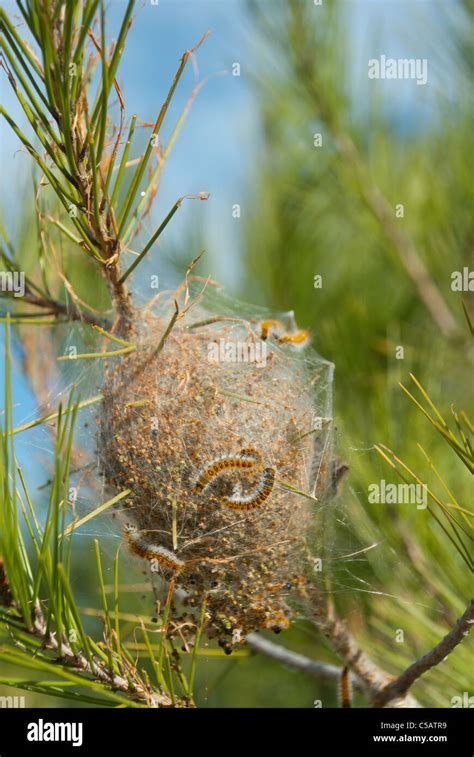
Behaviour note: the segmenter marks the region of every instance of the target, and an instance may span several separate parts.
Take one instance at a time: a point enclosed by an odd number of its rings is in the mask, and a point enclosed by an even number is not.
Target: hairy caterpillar
[[[309,331],[305,330],[298,330],[300,331],[291,334],[285,333],[278,337],[279,344],[288,344],[297,347],[305,347],[309,343],[310,339],[310,335]]]
[[[156,560],[164,567],[176,572],[180,572],[185,567],[185,563],[181,560],[171,551],[159,545],[150,544],[144,537],[142,532],[138,528],[131,524],[126,524],[123,529],[124,535],[128,542],[130,549],[140,557],[149,561]]]
[[[340,683],[340,700],[342,708],[351,708],[351,692],[350,671],[348,667],[344,667],[341,674]]]
[[[259,452],[252,448],[242,448],[236,456],[222,456],[212,461],[199,472],[197,479],[194,485],[194,491],[197,493],[202,492],[211,482],[215,477],[229,470],[236,469],[249,469],[253,468],[261,462],[261,456]]]
[[[273,489],[275,476],[275,472],[273,468],[269,467],[264,469],[261,479],[255,490],[248,495],[242,496],[236,492],[230,497],[224,496],[219,499],[223,505],[232,509],[242,511],[249,511],[260,507],[269,497]]]
[[[277,331],[281,332],[285,331],[282,325],[279,321],[272,319],[268,319],[270,320],[265,320],[260,323],[260,337],[264,342],[268,337],[272,329],[279,330]]]
[[[260,337],[264,342],[272,334],[277,339],[280,344],[289,345],[296,347],[304,347],[310,342],[310,333],[306,330],[300,330],[293,333],[287,333],[282,323],[278,320],[268,319],[270,320],[265,320],[260,323]]]

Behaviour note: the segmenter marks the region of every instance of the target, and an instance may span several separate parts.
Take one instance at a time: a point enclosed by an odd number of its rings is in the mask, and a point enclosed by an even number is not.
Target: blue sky
[[[196,55],[198,72],[188,65],[172,103],[162,132],[165,142],[196,81],[210,77],[196,99],[189,117],[166,167],[151,219],[150,231],[164,216],[178,197],[203,191],[212,193],[209,203],[190,202],[183,204],[178,217],[162,239],[164,256],[168,242],[174,246],[180,243],[183,228],[202,228],[214,276],[231,286],[238,274],[239,223],[232,218],[232,204],[239,203],[245,212],[246,179],[258,159],[260,137],[258,107],[252,88],[253,67],[258,50],[252,18],[247,14],[245,0],[160,0],[157,6],[150,0],[138,3],[118,79],[124,95],[128,115],[135,113],[147,123],[155,120],[184,50],[191,47],[209,30],[211,34]],[[390,119],[402,133],[428,123],[439,90],[440,76],[445,72],[434,60],[442,55],[443,17],[436,0],[343,0],[344,18],[350,38],[350,80],[355,110],[363,109],[367,100],[367,60],[383,53],[389,57],[428,57],[430,62],[430,86],[424,88],[405,81],[386,82],[386,108]],[[11,192],[10,176],[29,178],[30,158],[18,149],[16,138],[3,124],[0,157],[8,217],[17,207],[16,197]],[[113,38],[119,26],[126,0],[108,2],[108,35]],[[1,75],[0,94],[8,109],[20,122],[24,121],[12,94]],[[261,0],[261,5],[271,13],[278,0]],[[241,76],[232,76],[231,70],[234,62],[240,63]],[[5,7],[14,9],[14,2],[8,0]],[[323,11],[314,6],[315,15]],[[311,6],[312,0],[300,0]]]

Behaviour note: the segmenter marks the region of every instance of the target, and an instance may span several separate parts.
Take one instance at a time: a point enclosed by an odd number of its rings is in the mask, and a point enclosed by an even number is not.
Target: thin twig
[[[163,348],[167,338],[172,330],[179,315],[179,307],[176,299],[174,303],[175,307],[175,310],[171,319],[157,347],[152,354],[151,359],[155,359],[160,353]]]
[[[304,591],[307,602],[310,618],[329,642],[333,649],[358,680],[365,694],[373,706],[381,706],[380,697],[383,691],[387,690],[394,678],[376,664],[360,647],[345,625],[336,615],[333,607],[328,604],[324,595],[315,585],[311,585]],[[384,700],[384,705],[403,707],[419,707],[420,705],[414,697],[405,691],[402,695],[395,692]]]
[[[74,305],[70,304],[66,305],[55,300],[43,298],[26,289],[24,296],[20,298],[15,297],[15,300],[19,300],[47,310],[49,314],[58,315],[64,315],[68,321],[79,321],[93,325],[97,325],[107,329],[111,327],[111,323],[107,319],[87,313],[81,310]],[[11,293],[6,292],[1,295],[7,298]]]
[[[332,683],[339,683],[342,674],[343,668],[334,665],[313,660],[301,654],[285,648],[268,640],[257,634],[251,633],[246,638],[247,643],[251,649],[272,659],[282,664],[303,672],[319,680],[328,681]],[[363,684],[354,676],[353,684],[356,689],[363,692]]]
[[[382,706],[393,698],[403,697],[416,680],[429,670],[443,661],[468,635],[474,624],[474,598],[470,602],[464,613],[457,621],[451,630],[435,647],[412,664],[395,680],[385,687],[377,699],[377,705]]]

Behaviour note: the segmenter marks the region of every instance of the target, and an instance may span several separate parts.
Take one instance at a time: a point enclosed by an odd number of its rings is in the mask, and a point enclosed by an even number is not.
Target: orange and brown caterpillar
[[[341,674],[340,683],[340,702],[342,708],[351,708],[351,690],[350,671],[348,667],[344,667]]]
[[[231,497],[224,496],[220,498],[221,503],[225,506],[235,510],[244,511],[248,511],[259,508],[268,499],[272,492],[275,478],[275,472],[273,468],[268,467],[263,470],[261,479],[255,490],[249,494],[242,496],[235,493]]]
[[[310,339],[310,335],[309,331],[305,330],[300,330],[294,333],[286,333],[279,336],[278,340],[280,344],[288,344],[297,347],[304,347],[309,343]]]
[[[280,332],[280,333],[284,331],[283,325],[277,320],[271,319],[261,321],[260,326],[260,336],[261,340],[266,341],[272,330]]]
[[[304,347],[310,342],[310,332],[306,330],[300,330],[293,333],[287,333],[282,323],[277,320],[269,319],[261,322],[260,325],[260,336],[261,340],[266,341],[270,335],[274,336],[280,344],[293,346],[294,347]]]
[[[194,491],[198,493],[202,492],[216,477],[230,470],[238,469],[243,470],[248,470],[253,468],[261,462],[261,456],[257,449],[249,448],[242,448],[237,455],[229,456],[222,456],[212,461],[201,470],[194,485]]]
[[[131,524],[125,524],[123,531],[131,550],[140,557],[149,561],[156,560],[164,567],[176,573],[182,571],[186,564],[181,560],[171,551],[159,545],[152,544],[145,539],[142,532],[135,526]]]

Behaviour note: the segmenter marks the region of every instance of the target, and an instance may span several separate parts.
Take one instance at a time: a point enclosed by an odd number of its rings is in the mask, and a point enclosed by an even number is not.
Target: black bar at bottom
[[[474,753],[473,732],[474,718],[472,709],[347,709],[251,709],[144,710],[140,709],[0,709],[0,757],[16,757],[26,755],[91,755],[104,752],[122,754],[133,749],[132,756],[158,754],[166,750],[166,755],[187,750],[192,754],[202,750],[214,755],[227,753],[229,749],[246,754],[250,750],[254,755],[260,748],[267,754],[275,750],[275,754],[302,749],[316,755],[332,754],[332,750],[345,749],[347,754],[451,755],[457,757],[471,757]]]

